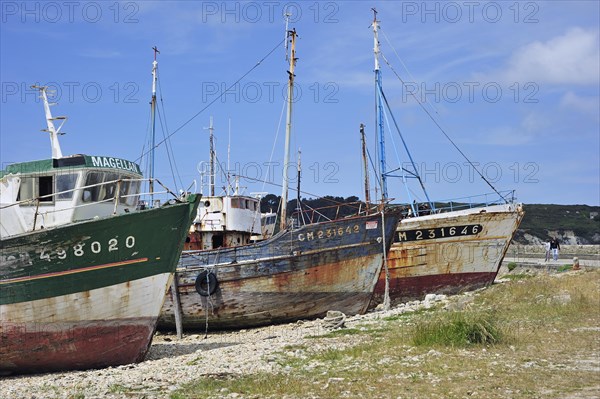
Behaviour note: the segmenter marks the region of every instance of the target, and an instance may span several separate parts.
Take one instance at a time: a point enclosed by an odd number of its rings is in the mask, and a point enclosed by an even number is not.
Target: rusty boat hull
[[[199,201],[199,196],[191,195],[188,201],[132,213],[80,222],[18,235],[0,241],[0,373],[30,373],[106,367],[142,361],[149,347],[162,304]]]
[[[357,217],[304,226],[296,230],[282,232],[264,241],[244,246],[203,251],[184,251],[176,275],[178,287],[177,293],[169,292],[159,321],[159,329],[175,329],[175,293],[181,304],[182,325],[184,329],[205,330],[237,329],[321,317],[329,310],[337,310],[349,315],[364,313],[367,309],[383,263],[383,248],[389,249],[400,215],[394,211],[385,214],[384,224],[380,214]],[[212,274],[214,290],[203,295],[197,290],[198,282],[206,276],[206,272]]]
[[[491,285],[496,277],[512,238],[525,214],[520,204],[504,204],[403,219],[399,224],[388,257],[390,299],[395,303],[421,299],[427,294],[452,294],[471,290]],[[383,301],[386,280],[385,271],[382,271],[375,288],[371,308]]]

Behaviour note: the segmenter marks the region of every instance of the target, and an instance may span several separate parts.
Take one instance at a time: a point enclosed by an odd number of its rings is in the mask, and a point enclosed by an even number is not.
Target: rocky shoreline
[[[203,376],[244,375],[260,372],[287,372],[277,363],[278,353],[286,353],[286,347],[306,343],[306,337],[323,335],[331,331],[323,319],[238,331],[205,334],[187,334],[180,341],[172,334],[157,334],[145,361],[135,364],[96,370],[64,372],[34,375],[6,376],[0,379],[0,391],[3,399],[91,398],[168,398],[171,393],[182,385]],[[430,307],[435,303],[448,303],[449,299],[444,295],[430,295],[424,300],[401,304],[388,311],[378,311],[346,318],[345,326],[349,328],[372,323],[376,324],[382,318]],[[341,349],[349,344],[341,342],[332,342],[328,349]],[[475,293],[466,293],[460,297],[470,297]]]
[[[246,375],[261,372],[284,373],[288,370],[277,362],[281,356],[289,354],[291,346],[308,344],[317,349],[320,344],[315,340],[307,341],[308,337],[320,336],[331,331],[326,319],[314,320],[238,331],[204,334],[187,334],[180,340],[171,334],[157,334],[145,361],[137,364],[94,370],[0,377],[0,390],[2,399],[97,398],[168,398],[170,394],[184,384],[205,376]],[[345,326],[349,328],[362,328],[366,325],[383,323],[383,318],[414,311],[440,304],[450,309],[460,308],[471,302],[480,290],[453,296],[429,295],[424,300],[400,304],[387,311],[380,310],[346,318]],[[357,345],[362,338],[357,336],[351,340],[328,340],[327,349],[341,349],[349,345]],[[508,271],[502,266],[497,281],[503,282],[502,275]],[[231,397],[225,392],[222,397]]]

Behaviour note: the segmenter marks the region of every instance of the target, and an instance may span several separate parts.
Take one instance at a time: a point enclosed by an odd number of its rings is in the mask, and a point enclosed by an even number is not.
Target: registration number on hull
[[[479,234],[483,230],[482,225],[478,224],[471,224],[473,225],[452,226],[440,227],[428,229],[420,229],[397,231],[393,242],[399,242],[414,241],[436,239],[452,237],[475,235]]]

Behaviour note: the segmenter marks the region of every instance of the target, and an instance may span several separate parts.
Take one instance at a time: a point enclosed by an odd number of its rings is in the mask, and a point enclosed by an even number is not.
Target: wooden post
[[[180,299],[178,291],[178,277],[176,272],[174,274],[171,285],[171,289],[172,299],[175,305],[174,311],[177,337],[178,339],[182,339],[183,332],[182,323],[182,315]]]

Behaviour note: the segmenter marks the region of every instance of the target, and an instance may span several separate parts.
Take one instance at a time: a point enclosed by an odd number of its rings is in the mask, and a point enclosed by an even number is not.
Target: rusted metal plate
[[[151,342],[155,327],[156,317],[106,320],[97,320],[84,323],[77,322],[43,323],[5,323],[0,332],[0,339],[3,343],[0,364],[0,369],[31,373],[66,370],[96,368],[142,361]]]

